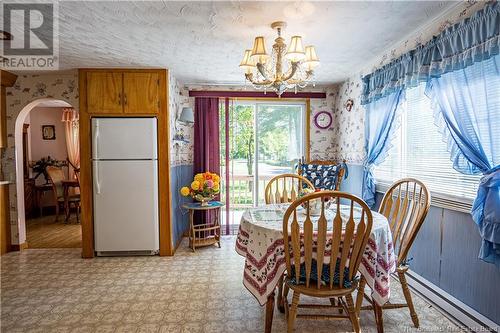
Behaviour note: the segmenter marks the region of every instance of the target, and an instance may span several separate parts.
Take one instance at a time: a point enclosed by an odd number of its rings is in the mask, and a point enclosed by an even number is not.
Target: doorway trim
[[[40,98],[29,103],[21,110],[16,119],[15,124],[15,159],[16,181],[17,209],[17,221],[19,245],[19,249],[27,248],[26,239],[26,224],[24,198],[24,180],[23,161],[24,159],[22,141],[23,127],[26,117],[31,111],[37,107],[73,107],[68,102],[61,99],[51,98]]]

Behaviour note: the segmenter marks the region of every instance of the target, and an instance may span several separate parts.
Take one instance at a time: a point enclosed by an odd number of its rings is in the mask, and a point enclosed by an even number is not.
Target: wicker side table
[[[209,246],[218,243],[220,249],[220,209],[225,205],[221,202],[217,201],[211,201],[207,206],[203,206],[199,203],[187,203],[182,205],[183,208],[189,210],[190,221],[189,244],[194,253],[196,247]],[[207,223],[195,225],[194,222],[194,211],[207,211],[209,210],[213,210],[215,215],[211,217],[212,221],[205,221]]]

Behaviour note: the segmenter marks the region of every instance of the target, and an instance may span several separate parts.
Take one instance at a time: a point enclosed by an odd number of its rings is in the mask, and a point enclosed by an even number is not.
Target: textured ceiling
[[[305,44],[314,44],[321,60],[316,79],[320,83],[333,83],[338,82],[359,71],[370,61],[407,36],[457,4],[449,1],[337,2],[279,2],[249,1],[181,2],[177,1],[137,2],[110,1],[105,2],[66,1],[59,4],[60,22],[59,26],[60,42],[61,69],[88,67],[168,67],[182,83],[243,84],[243,76],[238,67],[244,49],[250,48],[256,35],[266,35],[268,51],[275,36],[268,24],[277,20],[285,20],[289,25],[283,34],[288,42],[290,35],[299,34],[303,36]]]

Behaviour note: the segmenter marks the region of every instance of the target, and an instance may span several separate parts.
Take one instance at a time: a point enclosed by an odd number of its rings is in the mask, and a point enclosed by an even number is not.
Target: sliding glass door
[[[299,159],[303,156],[304,146],[304,122],[305,106],[301,104],[265,103],[257,103],[256,128],[256,146],[255,163],[256,195],[254,199],[254,205],[259,205],[265,203],[264,193],[265,187],[270,179],[277,175],[287,173],[294,173],[294,169]]]
[[[238,224],[244,209],[264,204],[264,193],[265,187],[270,179],[278,174],[294,172],[294,168],[298,160],[303,156],[304,146],[304,132],[305,103],[242,101],[229,101],[228,109],[223,101],[220,108],[221,162],[222,193],[221,198],[226,204],[223,221],[228,226],[226,232],[232,233]]]

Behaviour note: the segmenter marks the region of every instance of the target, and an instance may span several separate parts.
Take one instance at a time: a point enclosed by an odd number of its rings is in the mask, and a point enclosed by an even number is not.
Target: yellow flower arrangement
[[[220,193],[220,177],[214,173],[207,172],[203,173],[199,173],[195,175],[189,187],[185,186],[180,189],[181,196],[190,196],[195,199],[202,202],[202,206],[203,205],[207,204],[209,200],[212,200],[216,194]]]
[[[187,187],[182,187],[180,191],[181,195],[184,196],[188,196],[190,193],[190,189]]]
[[[194,180],[191,184],[191,189],[195,190],[196,191],[198,190],[200,186],[200,182],[196,180]]]

